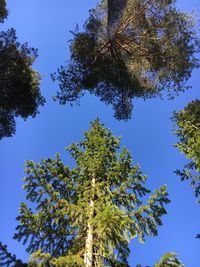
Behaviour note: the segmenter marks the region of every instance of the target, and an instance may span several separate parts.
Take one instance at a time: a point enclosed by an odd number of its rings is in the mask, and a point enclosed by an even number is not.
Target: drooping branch
[[[0,242],[0,266],[5,267],[27,267],[27,264],[22,262],[22,261],[16,258],[16,255],[12,254],[9,251],[8,253],[7,247],[8,246],[4,245]]]

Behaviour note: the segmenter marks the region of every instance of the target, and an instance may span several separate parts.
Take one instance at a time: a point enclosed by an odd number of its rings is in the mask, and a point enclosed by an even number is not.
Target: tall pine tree
[[[149,196],[148,200],[146,200],[150,190],[145,187],[147,177],[142,174],[138,165],[133,166],[130,152],[125,148],[120,149],[119,138],[113,136],[109,130],[104,128],[99,120],[95,120],[88,131],[84,133],[84,139],[66,148],[76,163],[75,167],[71,169],[62,162],[58,153],[55,159],[45,159],[38,163],[27,161],[25,183],[24,188],[27,192],[27,199],[31,206],[21,203],[20,214],[17,219],[19,221],[14,238],[27,245],[27,250],[32,256],[32,262],[39,260],[46,266],[129,266],[127,260],[129,253],[129,243],[131,239],[138,238],[140,242],[144,242],[146,235],[157,236],[157,226],[162,224],[161,216],[167,212],[163,205],[169,202],[166,186],[162,186]]]

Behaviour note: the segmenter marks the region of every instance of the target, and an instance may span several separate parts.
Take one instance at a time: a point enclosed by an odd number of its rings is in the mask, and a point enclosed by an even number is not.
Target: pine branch
[[[4,245],[0,242],[0,266],[5,267],[25,267],[29,266],[25,263],[24,263],[20,260],[16,258],[16,255],[12,254],[9,252],[8,253],[7,247],[8,246]]]

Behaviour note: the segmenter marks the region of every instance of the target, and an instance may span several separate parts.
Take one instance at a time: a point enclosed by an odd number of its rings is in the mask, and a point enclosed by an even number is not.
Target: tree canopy
[[[29,47],[27,43],[21,44],[17,40],[15,29],[12,28],[8,30],[0,32],[0,138],[12,136],[15,132],[16,126],[15,118],[21,116],[24,120],[30,116],[35,117],[38,112],[39,106],[44,104],[45,100],[41,95],[39,86],[40,80],[40,76],[37,71],[33,70],[32,66],[37,56],[37,50],[33,48]],[[3,22],[3,19],[7,17],[7,13],[5,1],[0,1],[0,22]]]
[[[175,146],[180,152],[184,154],[189,161],[182,170],[176,170],[176,174],[180,176],[182,180],[190,180],[194,190],[195,195],[197,198],[200,194],[200,100],[194,100],[187,105],[183,110],[174,113],[174,117],[173,118],[176,124],[175,133],[179,139]]]
[[[129,266],[127,260],[129,253],[129,243],[131,239],[138,238],[140,242],[144,242],[146,236],[157,236],[157,226],[162,224],[161,216],[167,212],[164,206],[169,202],[166,186],[162,186],[150,194],[150,190],[145,187],[147,177],[142,174],[138,165],[133,166],[130,152],[125,148],[120,149],[119,138],[113,136],[109,130],[104,128],[97,119],[92,124],[90,129],[84,133],[84,139],[77,143],[72,144],[67,149],[77,165],[72,169],[65,165],[58,154],[55,159],[45,159],[38,163],[27,161],[25,182],[24,188],[27,192],[26,198],[31,204],[21,203],[20,214],[17,219],[19,221],[14,238],[27,245],[27,250],[32,256],[32,262],[43,262],[44,266],[61,266],[60,262],[66,263],[70,266],[93,266],[99,264],[98,266]]]
[[[138,98],[145,99],[161,95],[161,93],[165,88],[170,98],[189,87],[185,84],[191,75],[193,68],[199,67],[199,61],[196,57],[195,53],[199,51],[199,40],[195,32],[193,17],[180,11],[175,8],[175,1],[164,0],[160,1],[154,0],[109,0],[107,1],[102,1],[95,9],[91,10],[90,15],[84,26],[84,31],[75,30],[70,48],[71,57],[65,66],[61,66],[55,74],[54,72],[53,79],[58,81],[60,89],[55,98],[62,104],[69,102],[73,104],[78,101],[83,94],[87,91],[97,96],[107,104],[112,104],[114,111],[114,115],[118,120],[125,119],[130,119],[133,105],[131,99]]]

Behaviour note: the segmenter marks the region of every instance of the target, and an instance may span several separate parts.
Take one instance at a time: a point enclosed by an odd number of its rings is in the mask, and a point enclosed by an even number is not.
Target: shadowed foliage
[[[22,262],[21,260],[17,259],[15,255],[12,255],[12,254],[8,252],[7,247],[8,246],[4,245],[0,242],[0,266],[5,267],[25,267],[29,266],[27,264]]]
[[[58,81],[60,89],[55,99],[62,104],[69,102],[72,104],[77,102],[86,91],[99,97],[104,103],[112,105],[117,119],[128,119],[131,117],[132,105],[132,99],[137,98],[147,99],[148,98],[159,96],[164,89],[167,91],[170,98],[188,88],[185,83],[190,77],[193,68],[199,67],[199,61],[195,57],[195,53],[199,51],[199,40],[195,34],[193,17],[179,11],[175,7],[175,1],[164,0],[160,1],[154,0],[126,0],[112,0],[108,1],[102,1],[95,9],[91,10],[89,18],[85,23],[83,31],[75,30],[70,48],[71,57],[65,66],[61,66],[56,73],[52,75],[54,79]],[[114,5],[116,1],[119,5]]]
[[[6,1],[4,0],[0,0],[0,22],[1,24],[4,20],[5,19],[6,19],[8,15],[8,11],[6,7]]]
[[[33,70],[32,66],[37,56],[37,50],[29,47],[27,43],[21,45],[17,40],[15,29],[12,28],[8,30],[0,32],[0,138],[12,136],[15,132],[16,126],[15,118],[18,117],[25,119],[30,116],[35,117],[38,112],[38,107],[44,104],[45,100],[41,95],[39,86],[40,78],[39,73]],[[5,8],[5,1],[0,1],[0,23],[7,16],[7,12]]]

